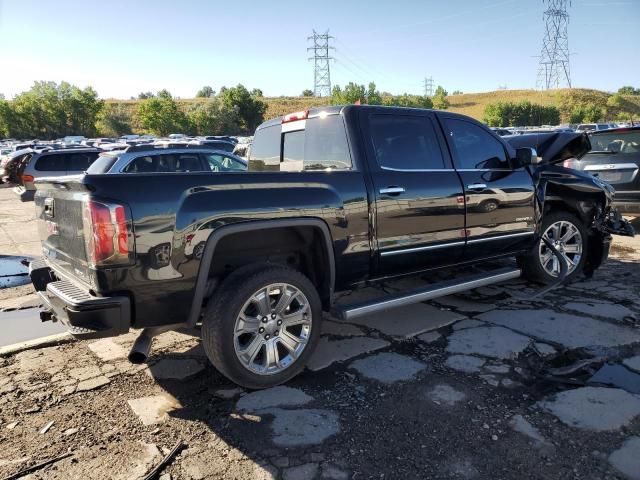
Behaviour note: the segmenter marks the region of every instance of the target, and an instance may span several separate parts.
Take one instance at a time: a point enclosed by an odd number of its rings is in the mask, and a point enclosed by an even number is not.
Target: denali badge
[[[50,235],[57,235],[58,233],[58,224],[55,222],[47,220],[46,222],[47,232]]]

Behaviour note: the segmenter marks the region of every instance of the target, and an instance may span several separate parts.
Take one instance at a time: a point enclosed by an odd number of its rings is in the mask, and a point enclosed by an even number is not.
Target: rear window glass
[[[69,154],[67,158],[67,170],[70,172],[83,172],[87,170],[91,165],[98,157],[98,152],[89,152],[87,153],[79,153]]]
[[[198,154],[192,153],[183,153],[179,154],[170,154],[147,156],[139,157],[135,159],[123,170],[128,173],[146,173],[169,172],[188,172],[205,171]]]
[[[63,154],[54,154],[52,155],[45,155],[40,157],[37,161],[35,165],[35,170],[40,171],[45,171],[49,172],[56,171],[65,171],[68,169],[66,168],[65,155]]]
[[[235,159],[222,154],[214,153],[216,154],[204,154],[203,156],[206,160],[211,170],[215,172],[238,171],[245,171],[247,168],[245,164]]]
[[[314,170],[325,170],[348,169],[352,167],[343,119],[341,115],[330,115],[325,117],[316,117],[306,120],[304,130],[288,132],[284,134],[283,149],[283,163],[280,170],[287,171]]]
[[[258,130],[255,135],[254,140],[251,146],[249,162],[249,170],[279,170],[280,158],[281,125],[277,124]]]
[[[592,134],[590,137],[592,147],[591,152],[605,152],[626,155],[637,155],[640,151],[640,131],[622,131],[620,132],[602,133]]]
[[[90,167],[87,169],[87,173],[92,174],[105,173],[109,171],[118,159],[120,157],[109,155],[100,155],[96,161],[92,163]]]

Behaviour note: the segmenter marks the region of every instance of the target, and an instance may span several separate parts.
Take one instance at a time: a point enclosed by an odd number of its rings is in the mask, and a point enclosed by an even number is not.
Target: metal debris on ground
[[[8,476],[1,480],[14,480],[36,471],[73,455],[71,452],[67,452],[61,455],[26,468]]]
[[[175,455],[180,451],[186,446],[181,439],[176,444],[166,455],[157,466],[150,471],[142,480],[151,480],[155,479],[157,475],[161,472],[164,467],[168,465]]]

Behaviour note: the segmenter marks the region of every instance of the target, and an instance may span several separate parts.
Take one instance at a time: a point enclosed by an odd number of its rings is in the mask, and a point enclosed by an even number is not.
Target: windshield
[[[592,148],[591,153],[600,152],[604,152],[616,154],[636,154],[640,153],[640,131],[621,131],[617,132],[593,134],[590,137]]]

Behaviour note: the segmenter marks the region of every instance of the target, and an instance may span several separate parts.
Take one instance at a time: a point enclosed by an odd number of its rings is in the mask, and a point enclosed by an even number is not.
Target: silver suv
[[[86,172],[90,174],[107,173],[169,173],[247,171],[247,164],[245,160],[231,153],[202,145],[188,144],[165,144],[163,145],[141,145],[131,146],[122,151],[103,152],[95,163]]]
[[[34,199],[35,190],[34,181],[39,178],[80,174],[87,170],[98,157],[101,150],[93,148],[68,148],[70,149],[33,150],[15,160],[16,164],[11,166],[14,173],[8,180],[17,185],[13,190],[23,201],[30,201]]]

